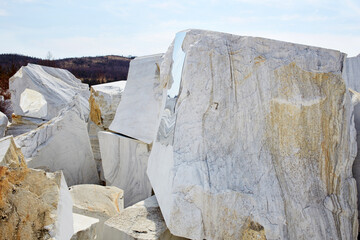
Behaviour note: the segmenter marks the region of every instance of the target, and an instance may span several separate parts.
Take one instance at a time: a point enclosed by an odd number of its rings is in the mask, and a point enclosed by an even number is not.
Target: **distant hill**
[[[83,82],[92,85],[102,83],[122,80],[126,81],[129,67],[129,63],[132,58],[123,57],[114,55],[93,57],[70,58],[54,60],[47,60],[15,54],[0,54],[0,95],[4,95],[6,98],[10,97],[6,91],[8,88],[8,79],[12,76],[19,70],[21,66],[25,66],[29,63],[33,63],[48,66],[62,68],[68,70]]]

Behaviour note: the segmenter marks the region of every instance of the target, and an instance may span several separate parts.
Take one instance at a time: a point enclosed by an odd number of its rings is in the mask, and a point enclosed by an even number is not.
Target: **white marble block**
[[[157,130],[159,125],[164,97],[164,88],[160,85],[159,78],[159,66],[162,60],[162,54],[158,54],[156,55],[138,57],[131,61],[127,81],[126,87],[122,95],[122,99],[116,111],[115,117],[109,128],[110,130],[139,140],[149,144],[155,139]]]
[[[108,83],[95,85],[91,86],[91,93],[89,101],[90,107],[90,118],[95,124],[104,129],[108,129],[110,125],[114,118],[116,110],[121,100],[121,97],[126,85],[126,81],[117,81]]]
[[[190,30],[179,33],[165,55],[160,69],[162,86],[169,89],[162,121],[149,158],[147,172],[167,225],[172,234],[193,239],[247,239],[255,233],[261,239],[356,239],[358,228],[356,201],[356,183],[352,175],[352,165],[356,146],[351,99],[342,76],[342,68],[345,55],[338,51],[254,37],[248,37],[198,30]]]
[[[99,240],[103,238],[98,238],[96,230],[96,227],[99,221],[99,219],[94,218],[86,216],[79,214],[73,213],[74,229],[74,234],[71,238],[70,240]]]
[[[59,114],[60,110],[67,106],[75,95],[79,94],[80,98],[79,98],[81,107],[86,119],[88,118],[89,112],[89,105],[88,100],[90,96],[89,86],[83,83],[68,71],[63,69],[49,67],[33,64],[29,64],[26,66],[21,67],[16,74],[9,79],[9,88],[11,95],[12,106],[15,114],[23,116],[39,118],[49,120]]]
[[[115,186],[124,190],[124,206],[126,207],[145,199],[151,196],[152,188],[146,174],[147,163],[150,152],[150,145],[143,143],[139,141],[118,135],[110,132],[100,131],[98,134],[103,167],[106,184],[110,186]]]
[[[15,137],[15,141],[22,151],[29,167],[44,169],[48,171],[53,171],[62,170],[69,186],[77,184],[92,183],[98,183],[99,179],[93,155],[87,130],[87,124],[81,116],[81,108],[75,98],[72,104],[60,111],[59,115],[40,127],[21,135]]]
[[[104,233],[104,239],[109,240],[181,240],[185,238],[177,237],[172,235],[167,228],[155,196],[153,196],[143,201],[137,203],[127,208],[120,214],[111,218],[105,222]]]

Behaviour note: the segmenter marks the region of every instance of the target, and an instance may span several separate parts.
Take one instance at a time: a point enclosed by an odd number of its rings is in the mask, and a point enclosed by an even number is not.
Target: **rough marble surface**
[[[353,175],[356,180],[357,184],[358,202],[358,210],[360,210],[360,201],[359,203],[360,195],[360,138],[360,93],[359,95],[360,89],[360,54],[359,56],[346,59],[344,67],[343,77],[346,82],[352,93],[352,98],[354,106],[354,117],[357,139],[357,155],[353,164]]]
[[[5,134],[6,136],[10,136],[11,135],[15,137],[22,134],[29,132],[39,127],[43,124],[47,122],[47,120],[40,119],[38,118],[26,117],[17,115],[13,115],[11,124],[7,127]]]
[[[89,105],[88,100],[90,96],[89,86],[83,83],[68,71],[63,69],[49,67],[33,64],[28,64],[27,66],[23,66],[16,74],[9,79],[9,88],[11,95],[12,106],[15,114],[17,115],[41,118],[49,120],[59,114],[60,110],[68,105],[76,94],[80,94],[80,103],[83,113],[87,120],[89,113]],[[42,96],[40,98],[41,102],[33,101],[34,99],[28,96],[22,98],[22,95],[26,88],[36,92]],[[46,110],[42,107],[47,106]],[[31,100],[29,102],[24,100]]]
[[[5,136],[5,132],[8,124],[8,119],[6,115],[4,113],[0,112],[0,138],[4,137]]]
[[[105,222],[104,233],[104,239],[111,240],[150,240],[154,239],[159,240],[180,240],[185,238],[176,237],[170,234],[169,230],[167,228],[155,196],[153,196],[143,201],[137,203],[127,208],[120,214],[111,218]]]
[[[161,115],[161,110],[163,99],[166,96],[163,94],[164,90],[159,81],[159,66],[162,60],[162,54],[155,55],[138,57],[131,61],[127,80],[127,84],[122,95],[122,99],[116,111],[115,117],[109,128],[110,130],[139,140],[149,144],[155,139]]]
[[[0,213],[1,217],[0,232],[1,239],[14,240],[52,239],[63,240],[69,240],[73,234],[72,201],[63,175],[59,172],[53,173],[47,173],[41,170],[30,169],[25,166],[21,167],[11,168],[0,166],[0,175],[3,176],[0,180]]]
[[[62,170],[69,187],[76,184],[93,183],[98,183],[99,180],[87,130],[87,124],[81,116],[81,109],[75,98],[71,104],[62,110],[59,115],[40,127],[24,134],[15,137],[16,144],[20,147],[26,159],[28,166],[34,168],[40,168],[49,171],[53,171]]]
[[[24,157],[21,151],[16,145],[12,136],[6,136],[8,137],[0,138],[0,166],[15,167],[23,166],[26,165],[24,158]]]
[[[74,202],[73,211],[75,213],[97,218],[102,220],[107,219],[115,215],[119,214],[124,207],[124,199],[123,190],[113,186],[103,186],[91,184],[83,184],[70,187],[70,193]]]
[[[167,226],[173,234],[193,239],[241,239],[254,233],[267,239],[355,239],[358,231],[356,204],[356,185],[351,168],[356,152],[355,130],[352,115],[351,99],[341,75],[345,54],[331,50],[265,39],[197,30],[191,30],[186,33],[181,49],[186,55],[184,59],[179,95],[174,106],[174,114],[164,112],[160,130],[151,152],[147,172],[156,195]],[[166,53],[160,69],[160,82],[162,86],[171,89],[174,45]]]
[[[147,163],[150,152],[150,145],[143,143],[139,141],[118,135],[110,132],[100,131],[98,134],[102,159],[102,163],[104,172],[104,176],[106,180],[106,184],[110,186],[115,186],[124,190],[124,206],[126,207],[143,200],[151,196],[152,188],[146,174]]]
[[[116,110],[121,100],[121,96],[124,90],[126,85],[126,81],[118,81],[114,82],[95,85],[91,86],[91,93],[89,101],[90,107],[90,119],[96,124],[104,129],[108,129],[110,125],[114,118]]]

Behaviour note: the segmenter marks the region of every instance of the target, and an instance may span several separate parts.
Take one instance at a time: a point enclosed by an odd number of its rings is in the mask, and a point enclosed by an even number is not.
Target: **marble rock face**
[[[122,95],[122,99],[116,111],[115,117],[109,128],[110,130],[139,140],[149,144],[155,139],[161,116],[162,107],[162,103],[165,96],[163,86],[160,85],[159,78],[159,66],[162,60],[163,54],[158,54],[156,55],[138,57],[131,61],[125,90]]]
[[[81,108],[75,98],[72,103],[61,111],[59,115],[38,128],[31,131],[15,137],[15,141],[22,151],[29,167],[43,169],[47,171],[52,171],[62,170],[69,187],[76,184],[93,183],[98,183],[99,181],[95,163],[91,149],[90,142],[87,130],[87,124],[81,116]]]
[[[115,134],[110,132],[100,131],[98,134],[103,167],[106,184],[110,186],[115,186],[123,190],[124,190],[124,206],[127,207],[151,196],[152,188],[146,173],[148,158],[151,150],[149,145],[142,142]]]
[[[93,240],[97,239],[98,240],[103,238],[97,238],[96,225],[98,224],[99,220],[95,218],[90,217],[79,214],[73,213],[74,229],[74,234],[71,238],[70,240]]]
[[[352,165],[356,151],[355,130],[352,118],[352,107],[350,95],[342,78],[342,68],[345,54],[337,51],[265,39],[197,30],[190,30],[178,34],[165,55],[160,70],[160,84],[169,88],[157,139],[153,144],[147,172],[167,225],[172,234],[193,239],[245,239],[255,235],[262,239],[356,239],[358,228],[356,205],[356,183],[352,175]]]
[[[0,170],[1,179],[0,180],[0,213],[1,217],[0,232],[1,239],[13,240],[22,239],[20,240],[49,239],[66,240],[70,239],[73,233],[72,201],[64,177],[61,172],[47,173],[42,170],[38,170],[27,168],[26,166],[14,168],[9,168],[1,165]]]
[[[13,115],[11,124],[8,125],[5,135],[10,136],[11,135],[15,137],[22,134],[29,132],[39,127],[48,121],[46,120],[41,119],[37,118],[27,117],[17,115]]]
[[[1,138],[0,141],[0,166],[14,167],[25,166],[26,164],[24,160],[24,157],[21,151],[16,145],[12,136],[6,136],[8,137]]]
[[[14,112],[17,115],[39,118],[49,120],[57,116],[61,110],[68,105],[76,94],[80,94],[80,102],[83,113],[87,120],[89,113],[89,105],[88,100],[90,96],[90,93],[88,85],[83,83],[68,71],[63,69],[49,67],[33,64],[28,64],[27,66],[23,66],[16,74],[9,79],[9,89],[11,93],[11,99]]]
[[[91,93],[89,101],[90,107],[90,118],[95,124],[104,129],[108,129],[110,125],[114,118],[116,110],[121,100],[121,96],[124,90],[126,85],[126,81],[118,81],[109,83],[94,85],[91,88]]]
[[[172,235],[167,228],[160,209],[155,196],[153,196],[143,201],[139,202],[134,205],[127,208],[120,214],[111,218],[105,222],[104,233],[104,239],[111,240],[150,240],[154,239],[159,240],[180,240],[185,238],[177,237]]]
[[[4,137],[5,136],[5,132],[8,124],[8,119],[6,115],[4,113],[0,112],[0,138]]]

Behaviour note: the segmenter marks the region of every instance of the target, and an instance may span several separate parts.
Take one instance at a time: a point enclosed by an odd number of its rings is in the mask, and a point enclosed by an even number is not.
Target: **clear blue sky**
[[[176,32],[190,28],[195,28],[226,32],[240,35],[257,36],[335,49],[347,53],[350,57],[360,54],[360,0],[214,0],[154,0],[150,1],[138,0],[0,0],[0,53],[18,53],[38,57],[45,58],[49,50],[55,58],[90,56],[114,54],[119,55],[133,55],[137,56],[165,52],[172,41]]]

